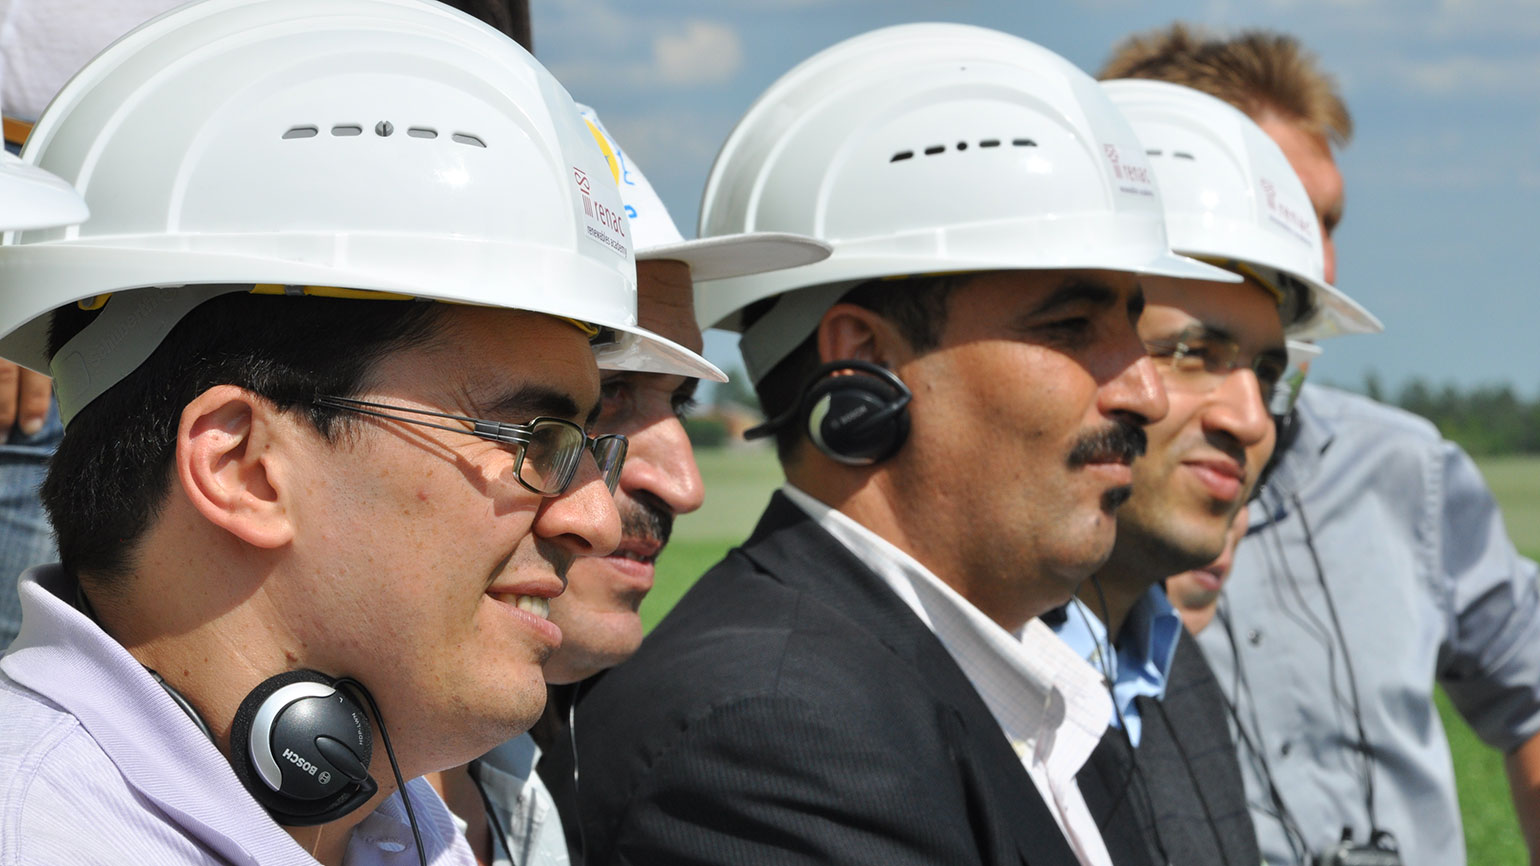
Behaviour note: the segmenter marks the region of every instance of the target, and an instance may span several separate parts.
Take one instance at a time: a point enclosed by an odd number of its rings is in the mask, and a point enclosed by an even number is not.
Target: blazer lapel
[[[767,573],[840,611],[917,671],[938,702],[955,710],[962,734],[952,748],[969,754],[971,761],[959,758],[962,769],[977,776],[988,801],[978,805],[1015,839],[1024,863],[1078,865],[1078,861],[991,712],[943,645],[909,607],[874,572],[778,491],[741,551]]]

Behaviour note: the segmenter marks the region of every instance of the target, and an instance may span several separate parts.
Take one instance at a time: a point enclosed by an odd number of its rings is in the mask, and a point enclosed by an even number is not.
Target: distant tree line
[[[1436,387],[1420,379],[1414,379],[1403,385],[1397,394],[1389,394],[1372,372],[1365,379],[1363,393],[1377,400],[1393,404],[1426,418],[1434,423],[1445,437],[1459,444],[1472,455],[1540,454],[1540,398],[1528,399],[1518,396],[1510,385],[1485,385],[1463,390],[1451,384]]]

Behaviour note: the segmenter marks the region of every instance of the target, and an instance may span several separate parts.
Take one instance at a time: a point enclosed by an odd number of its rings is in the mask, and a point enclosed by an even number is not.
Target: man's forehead
[[[1218,289],[1211,285],[1177,297],[1155,288],[1139,324],[1139,331],[1146,337],[1170,338],[1180,336],[1230,340],[1259,352],[1285,352],[1284,331],[1276,303],[1265,289],[1257,285],[1244,293],[1241,286],[1228,286]]]
[[[473,307],[455,307],[448,317],[450,330],[439,343],[440,367],[447,367],[473,403],[484,411],[499,413],[488,416],[495,420],[504,420],[503,416],[544,414],[581,420],[597,404],[599,395],[599,372],[586,334],[562,318],[527,311]]]
[[[985,272],[969,276],[961,285],[982,284],[1003,284],[1019,290],[1043,307],[1049,307],[1072,302],[1084,302],[1116,304],[1143,293],[1138,277],[1128,272],[1091,269],[1058,270],[1053,269]]]
[[[638,321],[640,326],[695,351],[700,351],[703,341],[695,316],[694,290],[689,267],[683,262],[671,260],[649,260],[638,262]]]

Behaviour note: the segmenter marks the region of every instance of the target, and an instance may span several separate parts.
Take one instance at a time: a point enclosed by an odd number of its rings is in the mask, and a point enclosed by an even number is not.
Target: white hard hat
[[[616,337],[599,350],[599,366],[722,379],[720,371],[693,352],[637,327],[634,261],[618,188],[594,134],[560,84],[524,50],[498,31],[460,12],[420,0],[206,0],[178,8],[132,31],[97,57],[66,85],[35,126],[22,157],[72,182],[91,207],[93,219],[83,227],[21,233],[0,254],[0,355],[35,369],[49,369],[45,340],[52,309],[117,292],[89,327],[51,359],[62,410],[71,414],[136,368],[187,310],[214,295],[272,283],[292,293],[351,290],[536,311],[589,323]]]
[[[670,260],[682,261],[690,267],[692,279],[698,282],[767,272],[810,264],[827,258],[832,250],[827,244],[809,237],[783,232],[762,232],[692,240],[685,240],[659,197],[635,161],[623,150],[592,108],[579,103],[581,115],[596,127],[613,150],[605,154],[618,176],[621,195],[630,222],[637,261]]]
[[[0,149],[0,231],[75,225],[85,221],[89,212],[80,195],[66,182],[21,160],[8,152]]]
[[[1116,80],[1102,83],[1104,89],[1135,129],[1154,168],[1166,210],[1167,230],[1173,249],[1191,256],[1237,263],[1253,270],[1271,289],[1300,297],[1286,303],[1288,333],[1310,332],[1317,336],[1379,332],[1383,325],[1363,307],[1325,281],[1322,237],[1315,212],[1305,189],[1279,147],[1250,118],[1222,100],[1185,86],[1150,80]],[[1301,290],[1289,291],[1291,282]]]
[[[1166,242],[1160,202],[1138,139],[1091,78],[1061,57],[1026,40],[983,28],[952,24],[912,24],[881,29],[837,44],[792,69],[763,94],[734,129],[713,166],[702,200],[701,236],[768,230],[796,232],[827,240],[835,249],[830,259],[804,268],[731,280],[696,294],[700,324],[740,330],[739,312],[756,301],[807,287],[821,287],[784,297],[740,342],[751,377],[757,380],[816,328],[817,319],[850,285],[873,278],[963,271],[1088,268],[1218,279],[1219,270],[1172,254]]]

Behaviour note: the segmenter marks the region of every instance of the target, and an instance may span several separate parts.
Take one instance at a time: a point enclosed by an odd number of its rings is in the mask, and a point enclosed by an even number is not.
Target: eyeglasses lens
[[[550,419],[535,420],[518,466],[519,478],[527,485],[545,495],[556,495],[564,491],[574,475],[586,444],[581,428]]]
[[[592,447],[596,461],[606,484],[612,494],[616,491],[627,451],[628,443],[624,436],[617,435],[605,435],[592,440]]]

